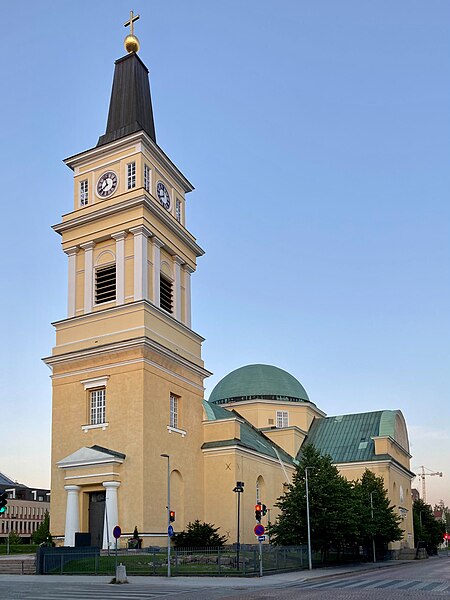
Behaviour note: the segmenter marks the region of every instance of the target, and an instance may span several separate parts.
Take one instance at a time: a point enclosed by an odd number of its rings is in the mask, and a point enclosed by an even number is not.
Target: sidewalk
[[[211,587],[249,589],[263,587],[287,587],[306,580],[326,578],[360,573],[401,566],[407,567],[415,565],[415,561],[387,561],[383,562],[318,568],[309,571],[303,570],[271,575],[267,574],[262,577],[191,577],[179,576],[170,578],[157,576],[129,576],[128,580],[130,584],[162,586],[178,587],[182,589]],[[108,583],[112,580],[110,576],[61,575],[0,575],[0,582],[19,580],[29,582],[37,581],[41,582],[61,580],[77,583],[87,583],[95,581],[95,583]]]

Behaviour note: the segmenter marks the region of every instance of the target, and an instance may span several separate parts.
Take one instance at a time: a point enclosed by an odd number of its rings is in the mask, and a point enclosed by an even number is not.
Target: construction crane
[[[426,504],[426,485],[425,481],[427,476],[437,476],[442,477],[444,473],[440,472],[434,472],[430,469],[426,467],[422,466],[420,466],[421,472],[418,476],[419,480],[421,480],[422,490],[422,499],[425,504]],[[427,470],[428,472],[424,471]]]

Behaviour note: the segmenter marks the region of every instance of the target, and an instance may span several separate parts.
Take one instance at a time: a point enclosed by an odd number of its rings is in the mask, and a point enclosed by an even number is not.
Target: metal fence
[[[38,553],[38,574],[83,574],[114,575],[116,562],[125,565],[128,575],[167,575],[167,548],[151,547],[140,550],[118,550],[117,557],[113,551],[109,554],[96,548],[41,548]],[[242,545],[239,552],[232,546],[208,548],[171,549],[171,575],[177,575],[233,575],[237,576],[258,575],[261,569],[259,545]],[[305,546],[293,547],[276,547],[262,544],[261,549],[262,569],[264,573],[297,570],[307,567],[307,550]]]

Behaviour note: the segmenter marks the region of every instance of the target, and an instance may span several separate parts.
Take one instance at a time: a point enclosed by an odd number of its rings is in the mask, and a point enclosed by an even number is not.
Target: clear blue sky
[[[100,1],[59,2],[46,0],[11,3],[1,0],[2,33],[0,114],[1,118],[1,285],[0,429],[3,450],[0,471],[31,485],[49,485],[51,374],[40,358],[49,355],[55,338],[50,322],[66,317],[67,266],[58,235],[49,228],[72,207],[72,175],[61,159],[94,146],[105,128],[115,58],[123,56],[124,23],[131,8],[142,16],[135,29],[141,41],[141,57],[149,68],[158,143],[197,188],[190,196],[186,223],[206,251],[193,278],[193,327],[206,338],[204,360],[214,375],[207,383],[207,396],[216,382],[235,367],[257,362],[275,364],[299,378],[313,402],[329,414],[401,408],[409,426],[414,468],[421,465],[444,472],[444,478],[427,478],[428,501],[450,500],[449,422],[450,260],[450,5],[449,1],[287,0],[229,0],[215,3],[206,0]]]

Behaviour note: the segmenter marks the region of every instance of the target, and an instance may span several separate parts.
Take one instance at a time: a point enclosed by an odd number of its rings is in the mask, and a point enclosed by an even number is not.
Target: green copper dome
[[[214,404],[224,404],[260,398],[277,401],[310,402],[305,390],[298,380],[287,372],[275,366],[259,364],[240,367],[227,375],[215,386],[208,401]]]

